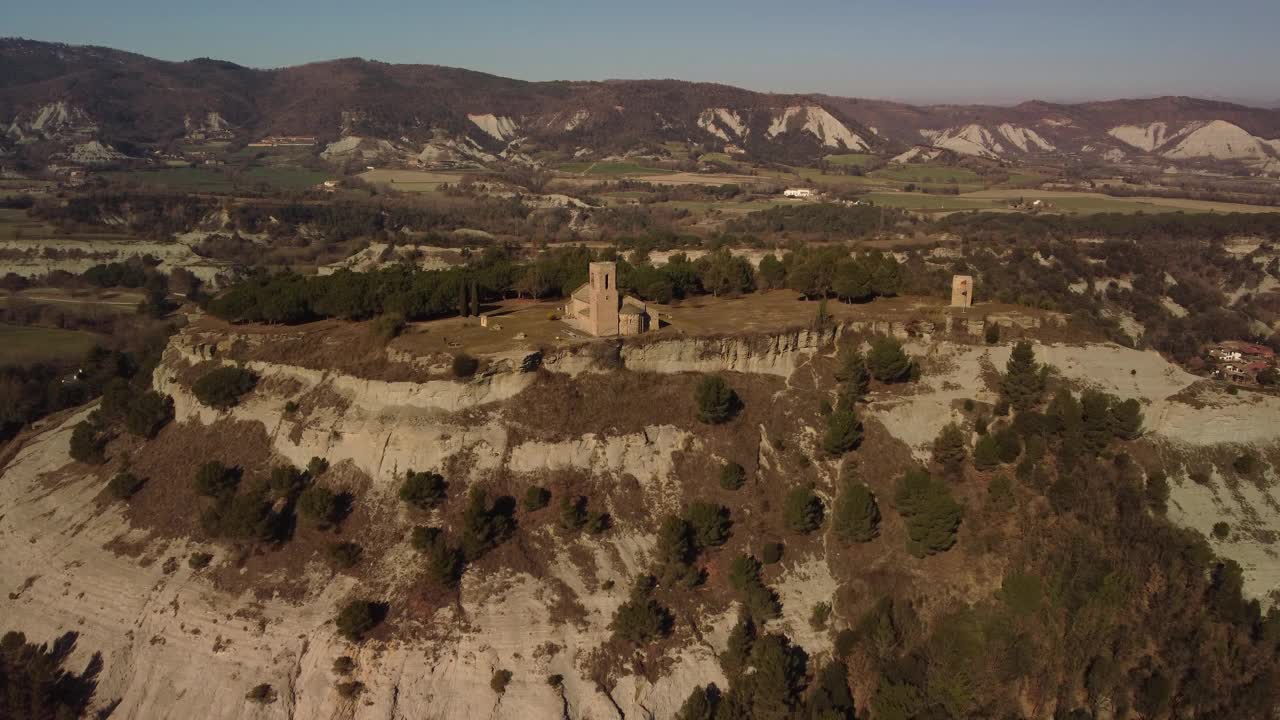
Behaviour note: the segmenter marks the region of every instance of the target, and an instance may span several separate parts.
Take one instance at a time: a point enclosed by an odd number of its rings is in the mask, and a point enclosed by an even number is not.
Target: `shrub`
[[[297,509],[300,514],[318,525],[324,526],[334,521],[339,513],[339,499],[336,493],[328,488],[321,485],[312,485],[304,490],[299,497],[297,503]]]
[[[880,513],[874,496],[863,483],[847,481],[836,499],[833,510],[833,525],[836,536],[845,542],[854,543],[868,542],[877,536]]]
[[[204,405],[222,410],[226,410],[238,404],[240,398],[255,387],[258,378],[251,372],[239,367],[221,367],[210,371],[198,379],[192,386],[192,390],[198,400]]]
[[[366,687],[362,682],[353,680],[339,683],[335,686],[340,696],[346,699],[352,699],[363,693]]]
[[[333,672],[342,675],[349,675],[355,670],[356,664],[353,658],[344,655],[335,659],[332,668]]]
[[[136,436],[153,438],[163,426],[171,420],[174,412],[172,399],[149,389],[148,391],[132,393],[123,413],[124,424],[127,431]]]
[[[416,472],[408,470],[399,491],[399,496],[401,500],[421,510],[428,510],[435,507],[445,499],[448,485],[442,475],[430,471]]]
[[[1223,521],[1219,521],[1214,524],[1212,528],[1212,534],[1215,539],[1224,540],[1229,537],[1231,530],[1229,523]]]
[[[695,391],[695,399],[697,403],[699,414],[699,418],[703,423],[716,424],[725,422],[733,416],[737,408],[738,400],[737,395],[724,379],[718,375],[710,375],[704,377],[699,383]]]
[[[495,693],[500,695],[504,693],[513,676],[509,670],[503,669],[497,669],[494,673],[491,679],[490,686]]]
[[[988,485],[988,506],[996,510],[1004,511],[1012,507],[1014,499],[1012,491],[1012,484],[1007,474],[1001,473],[992,479]]]
[[[784,503],[784,519],[789,529],[801,533],[807,533],[817,529],[821,525],[823,518],[823,508],[821,500],[817,497],[809,487],[798,487],[789,492]]]
[[[762,550],[762,559],[764,564],[774,564],[780,561],[783,555],[784,549],[784,544],[777,542],[764,543]]]
[[[473,357],[465,353],[459,353],[453,357],[451,364],[451,371],[456,378],[467,378],[473,376],[479,368],[479,361]]]
[[[504,541],[513,533],[515,528],[514,511],[515,502],[513,498],[507,497],[499,498],[491,507],[488,502],[486,490],[478,486],[473,486],[469,492],[468,505],[463,514],[462,547],[465,559],[469,562],[476,560],[486,552]]]
[[[301,472],[291,465],[279,465],[272,467],[267,486],[278,498],[292,498],[302,485],[304,480]]]
[[[347,541],[335,543],[329,547],[329,555],[334,564],[338,567],[344,569],[348,569],[355,566],[359,561],[363,552],[362,546],[354,542]]]
[[[274,529],[271,522],[271,505],[266,499],[264,490],[260,488],[241,495],[219,498],[217,503],[202,516],[202,522],[207,532],[219,536],[223,536],[243,540],[270,539]]]
[[[444,532],[439,528],[419,526],[414,528],[411,541],[412,546],[425,556],[427,573],[430,580],[439,586],[448,588],[456,585],[461,576],[464,566],[464,557],[461,549],[449,544]]]
[[[587,501],[585,497],[562,494],[560,502],[559,515],[559,523],[563,529],[575,531],[580,530],[586,525],[589,518],[586,511]]]
[[[872,377],[881,382],[890,383],[905,381],[910,376],[912,363],[904,351],[900,342],[889,336],[880,336],[873,341],[867,357],[867,367]]]
[[[984,333],[985,342],[990,345],[998,343],[1000,339],[1000,328],[998,324],[992,323],[986,326]]]
[[[761,564],[753,557],[740,555],[731,562],[729,573],[729,582],[738,593],[748,617],[757,622],[763,622],[776,617],[780,614],[781,606],[776,594],[764,584],[760,577]]]
[[[217,461],[211,461],[203,464],[198,470],[194,482],[196,491],[202,495],[218,498],[233,495],[239,483],[240,475],[236,469],[230,468]]]
[[[829,454],[839,456],[857,447],[862,440],[864,431],[862,422],[858,417],[848,400],[842,399],[827,420],[827,428],[823,438],[823,448]]]
[[[1251,475],[1256,472],[1259,466],[1259,462],[1256,456],[1250,452],[1246,452],[1233,459],[1232,466],[1235,472],[1241,475]]]
[[[1259,372],[1256,377],[1256,381],[1263,386],[1273,386],[1280,383],[1280,371],[1275,368],[1268,367]]]
[[[702,548],[721,546],[728,540],[731,523],[729,510],[725,507],[713,503],[703,502],[692,502],[686,513],[685,518],[691,527],[693,540],[697,547]]]
[[[255,686],[244,696],[250,701],[261,704],[270,704],[275,702],[277,698],[277,694],[271,685],[266,683]]]
[[[846,658],[852,653],[856,646],[858,636],[857,632],[850,628],[845,628],[838,632],[835,638],[834,644],[835,656],[842,658]]]
[[[1135,440],[1142,435],[1143,416],[1139,402],[1135,399],[1130,398],[1118,403],[1113,404],[1110,411],[1112,428],[1115,436],[1122,440]]]
[[[197,571],[203,569],[209,565],[213,558],[212,554],[204,552],[194,552],[189,556],[188,563],[190,568]]]
[[[736,490],[742,487],[745,482],[745,478],[746,474],[743,466],[735,462],[727,462],[722,467],[720,472],[719,483],[722,488],[728,490]]]
[[[690,565],[696,554],[692,528],[685,519],[674,515],[667,515],[659,527],[655,553],[658,580],[665,587],[693,587],[701,581],[701,574]]]
[[[340,634],[350,642],[360,642],[368,632],[378,625],[381,619],[378,605],[368,600],[354,600],[347,603],[340,611],[335,619],[335,623]]]
[[[918,557],[942,552],[954,546],[961,515],[961,508],[951,496],[945,484],[922,470],[914,469],[904,474],[898,483],[895,492],[895,503],[899,512],[905,517],[908,531],[908,551]]]
[[[549,504],[551,497],[551,493],[547,488],[539,486],[530,486],[526,490],[523,500],[523,505],[525,510],[531,512],[545,508]]]
[[[814,605],[812,611],[810,621],[810,626],[816,631],[820,631],[826,628],[827,623],[832,613],[832,605],[828,602],[819,602]]]
[[[144,481],[130,473],[125,472],[115,475],[109,483],[108,488],[111,494],[118,499],[127,500],[140,490],[144,483]]]
[[[640,645],[664,636],[669,633],[672,622],[671,612],[661,605],[645,591],[637,591],[617,609],[613,619],[612,628],[616,636],[634,645]]]
[[[306,470],[309,477],[313,479],[320,477],[329,469],[329,463],[325,458],[314,456],[308,461]]]
[[[284,412],[289,415],[296,414],[300,409],[300,405],[296,401],[290,400],[285,403],[284,408]]]
[[[560,689],[563,685],[564,679],[563,675],[557,673],[547,676],[546,682],[549,687]]]
[[[399,313],[388,313],[375,318],[371,323],[370,328],[373,334],[384,341],[389,341],[400,335],[405,326],[405,317]]]
[[[102,426],[97,422],[96,413],[90,415],[89,419],[79,423],[74,427],[70,440],[70,455],[75,461],[91,464],[100,464],[105,461],[104,451],[106,443],[106,439]]]

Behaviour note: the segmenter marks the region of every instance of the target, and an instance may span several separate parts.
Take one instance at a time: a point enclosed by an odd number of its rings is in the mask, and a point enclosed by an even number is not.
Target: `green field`
[[[989,210],[1007,207],[1007,203],[989,199],[966,198],[962,196],[915,193],[870,193],[864,198],[881,206],[912,210],[938,212],[936,211]]]
[[[206,167],[188,167],[156,170],[123,171],[103,173],[109,180],[123,182],[135,182],[148,187],[163,187],[180,190],[214,192],[227,192],[234,189],[234,184],[226,173]]]
[[[878,159],[878,156],[872,154],[858,153],[851,153],[847,154],[839,154],[827,155],[824,159],[830,164],[834,166],[857,166],[864,167]]]
[[[255,166],[237,175],[220,169],[207,167],[188,167],[103,173],[111,179],[124,182],[136,182],[149,187],[163,187],[178,190],[208,192],[231,192],[240,187],[251,187],[262,184],[281,190],[300,190],[310,188],[330,177],[328,173],[287,165]]]
[[[110,232],[106,227],[96,232],[77,232],[73,234],[62,234],[52,226],[30,217],[27,210],[11,209],[0,209],[0,240],[36,240],[54,237],[79,240],[120,240],[125,235]]]
[[[918,165],[896,165],[871,172],[871,176],[875,178],[905,183],[932,183],[981,184],[982,180],[977,174],[969,169],[951,166],[922,164]]]
[[[611,176],[668,174],[674,172],[668,169],[642,166],[638,164],[629,162],[595,162],[579,161],[559,164],[555,169],[565,172],[582,175],[602,175]]]
[[[49,328],[0,324],[0,366],[13,365],[22,365],[45,362],[76,361],[86,354],[96,343],[95,335],[86,332]]]

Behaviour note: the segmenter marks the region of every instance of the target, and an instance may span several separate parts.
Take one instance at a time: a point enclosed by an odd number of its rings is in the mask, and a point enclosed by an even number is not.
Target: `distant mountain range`
[[[723,85],[670,80],[525,82],[462,69],[425,65],[395,65],[358,59],[342,59],[273,70],[258,70],[208,58],[172,63],[112,49],[3,38],[0,42],[0,151],[10,156],[41,151],[47,156],[86,162],[130,156],[179,141],[217,139],[257,140],[265,136],[315,136],[328,159],[472,160],[530,162],[546,151],[589,157],[659,149],[665,141],[680,141],[756,159],[801,162],[838,152],[871,152],[907,160],[946,151],[1001,160],[1072,157],[1118,162],[1131,160],[1164,162],[1235,161],[1259,170],[1280,171],[1280,111],[1184,97],[1063,104],[1028,102],[1014,106],[920,105],[809,94],[760,93]]]

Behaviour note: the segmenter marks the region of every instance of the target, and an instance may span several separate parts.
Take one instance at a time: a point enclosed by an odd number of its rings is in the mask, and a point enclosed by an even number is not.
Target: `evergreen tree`
[[[967,439],[964,432],[954,421],[943,427],[933,444],[932,459],[948,473],[954,475],[959,473],[968,455],[967,446]]]
[[[898,510],[905,518],[908,531],[908,551],[917,558],[949,550],[955,544],[957,531],[961,517],[961,508],[951,496],[945,484],[919,469],[914,469],[907,472],[898,483],[895,492],[895,504]]]
[[[869,388],[870,375],[866,367],[866,358],[857,348],[850,348],[841,353],[836,370],[835,376],[838,381],[844,384],[843,396],[853,401],[860,400],[865,396]]]
[[[871,349],[867,356],[867,367],[872,377],[881,382],[890,383],[904,381],[911,375],[911,362],[900,342],[889,336],[880,336],[872,342]]]
[[[801,533],[807,533],[817,529],[821,525],[823,517],[823,509],[821,501],[809,487],[798,487],[789,492],[784,503],[784,518],[789,529]]]
[[[1010,427],[1001,427],[998,431],[991,435],[995,440],[998,458],[1001,463],[1008,464],[1016,462],[1022,450],[1022,444],[1017,432]]]
[[[877,536],[880,513],[874,496],[868,488],[860,482],[846,481],[835,502],[833,510],[833,525],[836,536],[848,543],[857,543],[868,542]]]
[[[1002,382],[1002,397],[1010,403],[1015,410],[1022,411],[1032,410],[1040,404],[1044,391],[1044,375],[1040,365],[1036,361],[1032,345],[1026,341],[1019,341],[1014,346],[1006,367],[1006,372]]]
[[[862,440],[864,432],[863,423],[858,417],[851,404],[846,398],[842,398],[827,419],[827,429],[823,437],[823,446],[825,451],[833,455],[841,455],[857,447]]]
[[[736,411],[738,400],[735,392],[720,375],[710,375],[703,378],[698,385],[695,392],[695,397],[698,407],[700,420],[705,423],[716,424],[725,422],[731,418]]]
[[[825,665],[816,679],[816,686],[811,694],[808,704],[809,716],[817,720],[853,720],[855,716],[855,703],[848,685],[848,667],[843,661],[835,660]]]
[[[676,715],[677,720],[713,720],[716,716],[716,707],[719,696],[719,690],[713,683],[704,688],[700,686],[694,688],[689,696]]]
[[[745,470],[742,465],[735,462],[727,462],[722,467],[719,479],[719,483],[722,488],[728,490],[736,490],[742,487],[745,482]]]
[[[476,281],[472,281],[470,288],[470,314],[473,316],[479,316],[480,309],[478,283]]]
[[[973,459],[975,468],[982,471],[987,471],[996,468],[1000,463],[999,445],[994,434],[988,434],[981,437],[974,448]]]
[[[1143,416],[1140,404],[1136,399],[1131,398],[1115,404],[1111,407],[1111,423],[1114,435],[1118,438],[1124,440],[1135,440],[1142,435]]]
[[[1104,451],[1114,434],[1111,424],[1110,398],[1104,393],[1093,390],[1086,390],[1082,396],[1080,404],[1083,424],[1082,431],[1084,450],[1095,457]]]
[[[692,530],[694,542],[699,549],[723,545],[727,541],[731,524],[729,510],[722,506],[712,503],[697,501],[691,503],[686,513],[685,518]]]
[[[778,634],[771,634],[760,638],[753,645],[751,656],[751,666],[755,672],[750,676],[749,691],[750,716],[754,720],[785,720],[792,717],[797,709],[807,670],[808,659],[806,653],[800,648],[791,644],[785,636]]]

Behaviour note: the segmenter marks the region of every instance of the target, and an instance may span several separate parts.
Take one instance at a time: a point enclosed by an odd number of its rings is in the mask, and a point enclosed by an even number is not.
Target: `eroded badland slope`
[[[859,448],[840,459],[822,451],[823,401],[835,404],[837,351],[866,338],[856,327],[755,338],[667,339],[622,345],[594,344],[529,358],[530,352],[493,357],[476,378],[390,381],[262,360],[247,361],[259,384],[229,412],[198,403],[190,384],[205,371],[250,355],[245,339],[191,330],[174,337],[153,382],[174,400],[175,418],[154,440],[114,439],[100,468],[73,462],[68,453],[72,429],[91,409],[48,419],[24,437],[3,471],[0,493],[0,580],[9,592],[0,601],[5,625],[40,639],[75,630],[81,654],[103,652],[96,705],[119,701],[114,717],[297,718],[672,718],[694,687],[729,683],[720,661],[741,605],[727,578],[733,556],[761,553],[767,542],[785,542],[782,561],[764,566],[763,579],[781,602],[781,615],[765,624],[808,651],[811,675],[833,652],[833,638],[888,594],[909,599],[924,626],[960,604],[985,603],[999,592],[1013,549],[1057,523],[1033,483],[1013,483],[1013,509],[993,510],[988,486],[995,473],[968,470],[951,491],[965,509],[955,548],[923,559],[907,554],[904,519],[894,509],[894,485],[906,468],[929,460],[931,443],[948,421],[970,428],[992,406],[1011,347],[951,336],[913,337],[905,343],[924,371],[918,383],[874,386],[861,414],[866,434]],[[1037,344],[1062,386],[1095,388],[1143,402],[1146,436],[1125,449],[1143,466],[1167,468],[1173,488],[1169,517],[1205,532],[1227,518],[1235,532],[1214,550],[1242,562],[1247,594],[1265,598],[1276,585],[1278,562],[1268,544],[1280,527],[1272,473],[1280,397],[1222,394],[1151,353],[1108,345]],[[330,461],[323,482],[351,498],[351,511],[337,527],[321,529],[299,520],[285,543],[215,541],[200,525],[205,499],[191,488],[198,467],[211,459],[242,468],[244,478],[265,476],[274,464],[304,465],[314,456]],[[732,514],[731,536],[696,559],[707,577],[699,587],[658,590],[673,617],[669,636],[636,647],[617,638],[610,626],[637,578],[653,570],[659,524],[697,499],[722,504]],[[469,487],[521,499],[532,484],[552,490],[550,507],[516,511],[511,537],[469,564],[454,590],[432,582],[408,539],[415,524],[461,532]],[[875,493],[882,517],[877,539],[848,545],[834,537],[830,514],[843,477],[858,477]],[[741,399],[741,411],[721,426],[701,423],[693,396],[705,372],[721,372]],[[332,620],[352,597],[386,602],[386,617],[360,644],[343,639]],[[828,518],[819,530],[804,535],[787,528],[783,510],[788,491],[807,484],[823,499]],[[397,494],[409,470],[440,472],[448,481],[448,500],[431,511],[411,509]],[[609,515],[603,531],[565,529],[557,502],[563,494],[584,497],[590,512]],[[123,468],[146,480],[130,502],[112,501],[105,484]],[[351,569],[335,569],[327,549],[338,540],[360,543],[363,558]],[[1029,685],[1020,694],[1028,715],[1046,715],[1060,700]],[[861,709],[877,690],[851,661],[850,685]],[[744,466],[746,486],[726,490],[717,480],[726,461]],[[1246,449],[1262,458],[1263,470],[1239,474],[1231,461]],[[265,705],[245,697],[260,684],[269,684],[276,699]],[[830,602],[834,616],[824,625],[810,622],[817,604]],[[334,661],[347,655],[355,662],[350,676],[334,672]],[[211,553],[209,566],[195,570],[188,558]],[[493,681],[500,669],[512,674],[500,693]]]

